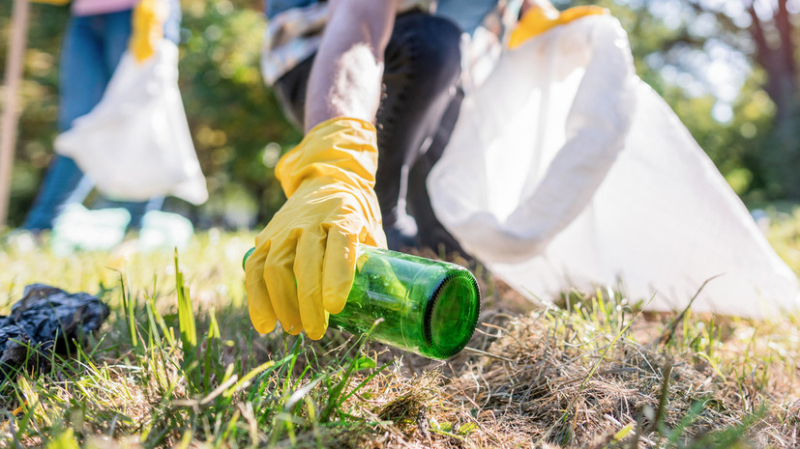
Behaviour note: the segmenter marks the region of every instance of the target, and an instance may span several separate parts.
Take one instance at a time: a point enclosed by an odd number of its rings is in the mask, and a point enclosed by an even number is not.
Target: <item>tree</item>
[[[798,92],[796,47],[794,27],[792,23],[792,15],[789,11],[789,0],[760,1],[746,0],[742,2],[741,11],[737,14],[735,9],[707,1],[685,0],[688,5],[699,13],[712,13],[723,31],[739,36],[743,30],[750,39],[728,39],[729,43],[750,57],[754,65],[760,66],[767,73],[767,79],[764,85],[765,90],[776,105],[776,118],[779,123],[794,118],[797,107]],[[742,19],[745,13],[749,19]]]
[[[210,199],[207,204],[189,212],[201,226],[220,225],[236,226],[246,219],[231,223],[225,216],[256,213],[258,222],[265,223],[284,201],[283,194],[272,170],[277,152],[291,148],[302,136],[298,130],[293,129],[283,117],[276,100],[262,80],[259,69],[259,57],[264,24],[260,0],[233,3],[228,0],[182,0],[183,18],[181,29],[180,86],[198,156],[208,180]],[[59,55],[63,31],[69,17],[69,8],[33,3],[31,10],[29,44],[25,54],[25,74],[22,89],[23,109],[20,121],[20,131],[15,153],[10,220],[13,226],[20,225],[35,196],[53,153],[53,141],[57,133]],[[4,67],[11,13],[11,2],[0,1],[0,74]],[[187,204],[172,200],[169,206],[181,210],[190,208]]]
[[[798,105],[800,98],[800,85],[798,81],[798,61],[796,24],[798,17],[798,5],[796,1],[786,0],[746,0],[736,1],[682,0],[683,4],[699,17],[713,17],[713,35],[720,41],[747,57],[752,67],[763,71],[762,87],[774,104],[773,135],[760,150],[757,158],[764,177],[770,180],[772,194],[784,196],[794,199],[800,199],[800,179],[795,175],[800,163],[800,117]],[[687,39],[682,43],[692,45],[698,42]]]

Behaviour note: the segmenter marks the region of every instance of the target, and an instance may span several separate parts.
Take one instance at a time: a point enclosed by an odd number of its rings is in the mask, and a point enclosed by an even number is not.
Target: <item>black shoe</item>
[[[406,214],[402,214],[392,225],[384,225],[384,231],[386,236],[388,248],[394,251],[402,251],[408,248],[417,248],[418,229],[414,218]]]

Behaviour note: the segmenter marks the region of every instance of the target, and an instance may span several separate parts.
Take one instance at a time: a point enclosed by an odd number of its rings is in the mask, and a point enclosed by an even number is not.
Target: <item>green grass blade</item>
[[[197,345],[197,335],[194,314],[191,300],[188,290],[184,285],[183,273],[180,270],[177,248],[175,251],[174,260],[176,276],[176,289],[178,304],[178,313],[181,337],[184,347],[184,351],[185,357],[192,352]]]

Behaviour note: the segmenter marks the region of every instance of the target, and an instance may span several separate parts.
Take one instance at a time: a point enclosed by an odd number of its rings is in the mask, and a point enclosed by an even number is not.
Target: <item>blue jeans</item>
[[[60,99],[58,124],[60,132],[69,129],[75,119],[88,113],[99,103],[108,84],[127,47],[131,32],[131,10],[113,13],[89,16],[72,17],[65,32],[60,65]],[[93,181],[86,177],[71,158],[55,155],[32,208],[29,212],[23,225],[24,229],[39,230],[52,228],[54,220],[66,205],[83,202],[94,187]],[[131,224],[136,227],[147,210],[162,208],[163,198],[156,198],[143,202],[119,202],[101,198],[94,204],[94,208],[123,207],[131,213]],[[181,14],[179,0],[170,0],[170,15],[165,24],[165,38],[177,43],[179,39]]]

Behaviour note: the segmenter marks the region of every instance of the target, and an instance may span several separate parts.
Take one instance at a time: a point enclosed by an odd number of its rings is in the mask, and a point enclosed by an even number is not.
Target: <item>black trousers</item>
[[[463,94],[459,86],[461,56],[460,51],[461,31],[456,25],[445,19],[418,12],[412,12],[398,16],[385,53],[383,83],[384,91],[377,117],[377,134],[379,158],[375,189],[379,200],[389,247],[394,250],[409,246],[464,253],[456,241],[444,228],[434,215],[429,199],[425,182],[432,167],[439,158],[448,142],[457,118]],[[313,55],[278,79],[274,86],[274,90],[287,116],[299,126],[303,123],[307,85],[314,58]]]

